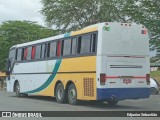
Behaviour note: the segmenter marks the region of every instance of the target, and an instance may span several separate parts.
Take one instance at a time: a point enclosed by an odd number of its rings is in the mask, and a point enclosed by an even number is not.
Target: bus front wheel
[[[73,83],[69,86],[68,91],[68,102],[73,105],[77,104],[78,103],[77,96],[77,91],[75,85]]]
[[[66,92],[62,83],[58,83],[58,85],[56,87],[56,91],[55,96],[58,103],[65,103],[67,100],[66,96]]]

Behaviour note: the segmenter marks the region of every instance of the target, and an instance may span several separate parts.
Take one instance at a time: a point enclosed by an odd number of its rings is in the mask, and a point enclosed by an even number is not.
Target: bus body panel
[[[85,57],[71,58],[55,60],[41,61],[26,63],[16,63],[16,64],[13,71],[13,75],[11,75],[13,81],[11,86],[14,86],[14,82],[19,79],[21,93],[36,95],[49,96],[54,96],[55,89],[54,89],[57,82],[60,81],[62,82],[65,88],[68,81],[72,81],[75,85],[76,86],[78,95],[77,98],[83,100],[96,100],[96,80],[95,82],[96,76],[96,56],[88,56],[90,57]],[[91,87],[89,89],[86,87]],[[90,92],[88,95],[89,90]],[[14,90],[10,91],[13,92],[13,91]]]
[[[98,48],[102,48],[103,49],[98,49],[97,54],[97,79],[99,79],[99,82],[97,82],[97,99],[100,100],[111,100],[113,99],[119,101],[119,100],[130,99],[148,98],[150,94],[150,86],[147,84],[146,79],[146,74],[150,74],[149,53],[149,46],[148,35],[146,34],[142,34],[142,30],[147,30],[141,25],[137,25],[133,24],[129,25],[128,23],[124,24],[116,23],[109,23],[107,24],[108,25],[104,24],[100,26],[98,34],[99,38]],[[105,74],[105,84],[101,85],[100,80],[100,74]]]

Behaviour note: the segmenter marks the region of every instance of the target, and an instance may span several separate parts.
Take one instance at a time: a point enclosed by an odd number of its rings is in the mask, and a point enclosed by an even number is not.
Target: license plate
[[[125,78],[124,80],[123,78],[123,83],[127,84],[131,83],[131,79],[127,78]]]

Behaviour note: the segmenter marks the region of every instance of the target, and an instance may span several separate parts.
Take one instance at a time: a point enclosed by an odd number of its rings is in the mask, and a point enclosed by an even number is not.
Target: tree
[[[5,60],[8,56],[8,53],[11,46],[22,43],[27,42],[44,38],[49,37],[55,35],[56,31],[48,28],[43,27],[39,25],[34,22],[28,21],[5,21],[7,22],[3,22],[0,26],[0,70],[4,70],[5,68]]]
[[[75,30],[79,28],[83,28],[86,26],[100,22],[111,21],[123,21],[125,20],[124,15],[122,11],[123,9],[122,10],[123,6],[127,3],[123,0],[42,0],[43,7],[41,11],[42,15],[44,15],[44,18],[48,26],[50,26],[54,25],[63,32],[73,30]]]

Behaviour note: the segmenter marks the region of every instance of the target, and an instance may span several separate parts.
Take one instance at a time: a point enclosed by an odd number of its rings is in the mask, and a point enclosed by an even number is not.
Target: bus
[[[143,25],[131,23],[103,22],[86,27],[83,29],[43,39],[16,45],[11,47],[9,51],[7,74],[7,92],[15,92],[16,96],[29,95],[51,96],[56,98],[57,102],[62,103],[69,102],[69,104],[77,104],[81,100],[86,100],[105,101],[112,105],[116,105],[119,101],[129,99],[140,99],[149,98],[150,94],[150,79],[149,40],[147,30]]]

